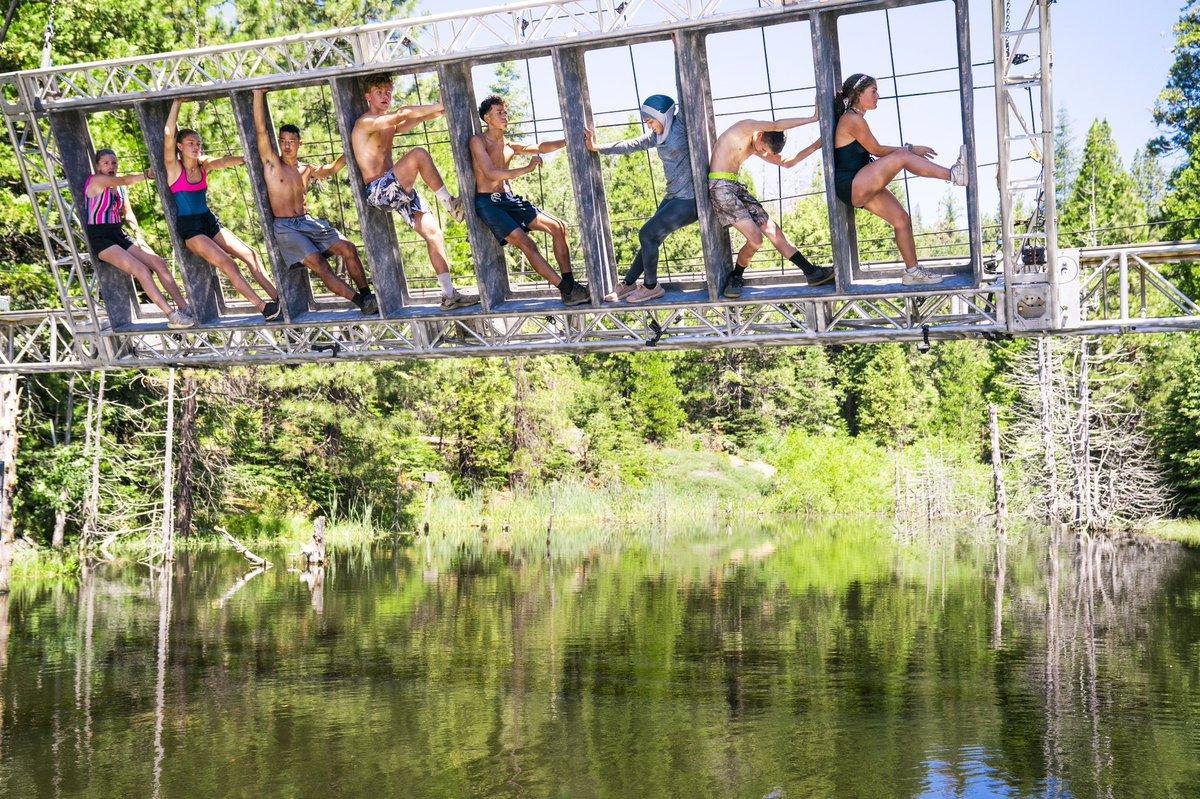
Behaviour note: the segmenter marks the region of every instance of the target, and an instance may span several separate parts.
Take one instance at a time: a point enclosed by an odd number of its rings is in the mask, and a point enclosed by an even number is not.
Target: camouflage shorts
[[[720,225],[728,227],[748,218],[761,227],[769,221],[769,216],[758,200],[750,193],[746,186],[736,181],[721,178],[708,180],[709,196]]]

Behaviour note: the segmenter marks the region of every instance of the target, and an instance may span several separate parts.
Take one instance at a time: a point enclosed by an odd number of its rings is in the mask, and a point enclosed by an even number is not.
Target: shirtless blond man
[[[534,172],[543,164],[541,155],[564,148],[565,140],[548,141],[529,145],[505,141],[508,122],[507,101],[493,94],[483,100],[478,113],[487,126],[485,133],[472,136],[469,143],[476,183],[474,207],[479,217],[501,243],[509,243],[521,251],[536,272],[559,290],[563,304],[570,306],[587,303],[590,299],[586,285],[576,282],[571,268],[566,223],[538,208],[522,197],[511,192],[509,180]],[[561,276],[548,263],[529,234],[530,229],[551,235],[554,254]],[[529,162],[522,167],[510,168],[511,160],[517,155],[531,155]]]
[[[367,189],[367,203],[373,207],[397,212],[426,243],[430,260],[442,291],[441,310],[448,310],[470,306],[479,303],[478,296],[459,293],[453,285],[443,234],[435,216],[431,213],[414,187],[419,176],[443,204],[456,221],[463,221],[464,213],[460,199],[451,195],[428,151],[423,148],[413,148],[398,160],[393,160],[393,141],[396,134],[408,132],[423,123],[441,116],[444,111],[441,102],[417,106],[403,106],[390,111],[395,79],[389,74],[369,76],[364,82],[364,95],[369,109],[355,121],[351,136],[355,159]]]
[[[743,273],[766,237],[781,254],[804,272],[809,286],[821,285],[833,279],[835,271],[830,267],[819,267],[810,263],[786,237],[781,228],[772,221],[761,204],[738,179],[738,171],[749,156],[756,156],[770,164],[790,168],[820,148],[819,139],[790,158],[784,158],[780,155],[786,142],[786,131],[819,120],[816,113],[811,117],[770,120],[743,120],[734,124],[717,139],[712,153],[708,178],[709,197],[720,224],[733,227],[744,235],[746,242],[739,252],[733,269],[722,290],[722,296],[733,300],[741,296],[744,282]]]
[[[332,163],[314,166],[299,161],[298,156],[302,143],[300,129],[293,125],[281,125],[278,137],[279,155],[275,152],[266,124],[265,89],[254,89],[253,106],[258,151],[261,159],[273,217],[273,228],[280,253],[289,268],[306,267],[319,277],[330,291],[352,302],[365,314],[378,314],[378,303],[369,286],[357,247],[338,232],[328,221],[311,217],[306,206],[306,190],[311,181],[331,178],[347,165],[344,153]],[[341,256],[358,290],[354,292],[330,267],[327,255]]]

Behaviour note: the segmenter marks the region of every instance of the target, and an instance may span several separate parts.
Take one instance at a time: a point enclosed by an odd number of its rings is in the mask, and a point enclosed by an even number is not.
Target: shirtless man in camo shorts
[[[834,279],[834,270],[830,267],[819,267],[810,263],[786,237],[781,228],[772,221],[760,203],[738,179],[738,172],[746,159],[753,155],[773,165],[790,168],[821,147],[819,139],[790,158],[785,159],[780,155],[786,142],[786,130],[818,121],[818,114],[814,113],[811,117],[770,120],[743,120],[734,124],[717,139],[711,156],[708,183],[709,196],[720,225],[733,227],[744,235],[746,242],[739,252],[733,269],[722,290],[722,296],[733,300],[741,296],[744,282],[743,273],[766,237],[781,254],[804,272],[809,286],[821,285]]]
[[[439,225],[414,187],[418,175],[440,200],[455,220],[461,222],[465,216],[460,199],[451,195],[428,151],[423,148],[413,148],[398,160],[393,160],[392,146],[395,134],[408,132],[424,122],[435,119],[444,113],[442,103],[401,107],[390,111],[394,86],[393,75],[383,74],[365,78],[364,94],[369,109],[355,121],[351,136],[355,159],[367,188],[367,203],[373,207],[397,212],[414,231],[426,242],[430,260],[442,291],[441,310],[451,310],[470,306],[479,302],[478,296],[463,294],[455,289],[450,275],[444,237]]]

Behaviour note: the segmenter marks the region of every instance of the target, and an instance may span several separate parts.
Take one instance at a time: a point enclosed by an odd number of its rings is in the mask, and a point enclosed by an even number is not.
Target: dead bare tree
[[[1031,499],[1030,511],[1048,521],[1066,523],[1084,530],[1111,530],[1139,526],[1162,516],[1168,508],[1168,494],[1132,395],[1138,354],[1119,347],[1105,352],[1091,339],[1085,337],[1075,340],[1042,338],[1019,358],[1010,379],[1019,397],[1005,438],[1011,461],[1018,466],[1018,476]]]

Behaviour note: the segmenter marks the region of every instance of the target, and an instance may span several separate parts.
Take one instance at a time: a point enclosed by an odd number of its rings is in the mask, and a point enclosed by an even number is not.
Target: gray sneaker
[[[911,270],[905,270],[902,280],[903,285],[909,286],[914,285],[933,285],[941,283],[945,276],[935,274],[918,266]]]
[[[628,285],[623,282],[618,282],[613,291],[605,295],[604,302],[616,302],[620,301],[628,295],[636,291],[638,288],[637,284],[632,285]]]
[[[664,297],[666,293],[661,283],[656,285],[650,289],[644,286],[639,287],[634,291],[629,293],[624,300],[628,303],[635,304],[657,299]]]
[[[167,324],[169,329],[182,329],[189,328],[195,325],[195,320],[187,311],[173,310],[167,317]]]
[[[590,296],[586,284],[576,283],[569,291],[561,294],[563,304],[567,306],[572,306],[586,304],[590,302]]]
[[[455,290],[451,296],[443,296],[439,306],[442,311],[446,311],[473,306],[480,302],[479,296],[465,294]]]

